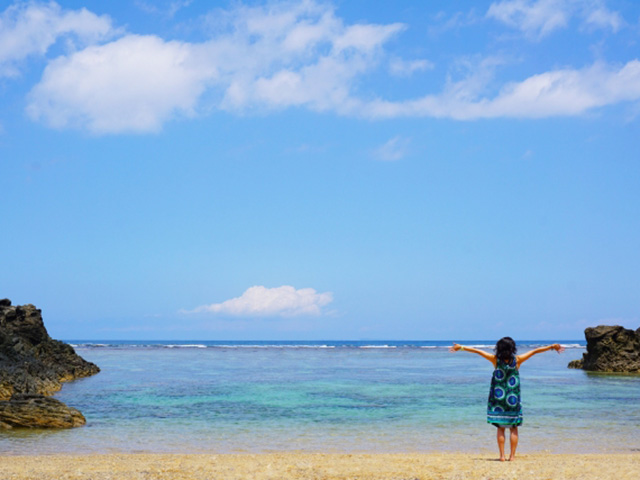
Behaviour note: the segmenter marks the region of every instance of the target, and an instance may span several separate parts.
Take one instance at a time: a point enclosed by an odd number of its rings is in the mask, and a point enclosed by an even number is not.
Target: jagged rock
[[[640,373],[640,328],[635,331],[619,326],[602,326],[585,329],[585,335],[587,342],[587,351],[580,360],[575,360],[569,363],[569,368],[575,368],[599,372],[621,372]]]
[[[583,360],[581,359],[576,359],[578,360],[573,360],[569,362],[568,367],[569,368],[578,369],[582,369],[583,367]]]
[[[41,415],[53,415],[51,422],[44,417],[30,425],[36,427],[49,426],[77,426],[85,423],[79,421],[77,415],[68,412],[75,411],[83,418],[79,412],[55,401],[67,409],[67,413],[62,413],[61,407],[52,408],[51,399],[42,400],[43,396],[51,395],[60,390],[63,382],[93,375],[100,371],[96,365],[77,355],[71,346],[50,337],[43,323],[41,311],[32,305],[12,306],[8,299],[2,299],[0,303],[0,400],[2,404],[0,411],[0,424],[12,425],[12,421],[6,420],[3,412],[12,412],[12,404],[18,401],[16,406],[22,413],[22,418],[36,418]],[[74,419],[70,425],[68,421],[60,421],[62,417]],[[34,409],[32,415],[25,414],[30,409]],[[24,422],[16,425],[28,426]],[[31,400],[25,402],[25,397]]]
[[[68,406],[56,399],[39,395],[16,395],[8,401],[0,401],[0,429],[10,429],[15,427],[38,428],[69,428],[81,426],[86,423],[85,417],[76,409]]]

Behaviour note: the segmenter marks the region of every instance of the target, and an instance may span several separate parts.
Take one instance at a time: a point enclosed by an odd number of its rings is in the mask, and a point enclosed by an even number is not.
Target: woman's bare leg
[[[510,446],[511,450],[509,460],[510,461],[514,460],[518,443],[518,428],[519,427],[515,426],[510,428]]]
[[[505,427],[497,427],[497,441],[499,449],[500,457],[500,461],[505,461],[505,455],[504,451],[505,441]]]

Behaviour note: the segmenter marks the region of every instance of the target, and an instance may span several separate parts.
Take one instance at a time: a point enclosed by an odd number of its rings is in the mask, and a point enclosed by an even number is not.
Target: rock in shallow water
[[[9,429],[17,427],[36,428],[69,428],[81,426],[86,423],[85,417],[76,409],[68,406],[58,400],[40,395],[16,395],[8,401],[0,401],[0,428]]]
[[[602,326],[585,329],[585,335],[587,342],[587,351],[580,360],[575,360],[569,363],[569,368],[575,368],[598,372],[633,373],[640,373],[640,328],[635,331],[619,326]]]
[[[95,364],[88,362],[78,355],[70,345],[53,339],[49,336],[42,319],[41,311],[32,305],[12,306],[8,299],[1,299],[0,304],[0,427],[8,428],[17,426],[41,428],[65,428],[83,425],[85,420],[81,413],[54,399],[46,398],[59,390],[64,382],[93,375],[101,371]]]

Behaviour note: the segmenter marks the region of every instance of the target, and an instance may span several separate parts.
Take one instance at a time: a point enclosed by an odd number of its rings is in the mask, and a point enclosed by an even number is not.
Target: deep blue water
[[[72,341],[80,355],[102,367],[101,374],[65,385],[55,397],[81,410],[88,420],[85,427],[63,431],[16,431],[0,433],[0,452],[14,454],[84,452],[254,452],[281,450],[372,452],[443,451],[494,451],[495,428],[485,423],[486,401],[493,366],[479,356],[464,352],[450,353],[447,348],[452,342],[399,342],[395,341],[325,342],[100,342]],[[568,361],[582,357],[584,341],[560,341],[569,347],[563,355],[551,351],[533,357],[521,369],[525,423],[520,432],[520,451],[585,452],[634,451],[640,448],[640,376],[596,375],[566,368]],[[520,341],[520,352],[549,342]],[[476,341],[463,343],[491,349],[494,341]]]

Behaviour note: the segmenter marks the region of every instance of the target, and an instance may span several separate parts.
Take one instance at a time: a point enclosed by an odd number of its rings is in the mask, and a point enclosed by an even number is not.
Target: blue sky
[[[141,1],[2,2],[0,13],[0,93],[1,255],[0,296],[39,306],[52,337],[71,339],[490,339],[508,335],[523,339],[580,339],[586,326],[606,323],[638,328],[640,319],[640,3],[630,0],[519,0],[435,2],[355,0],[243,1]]]

